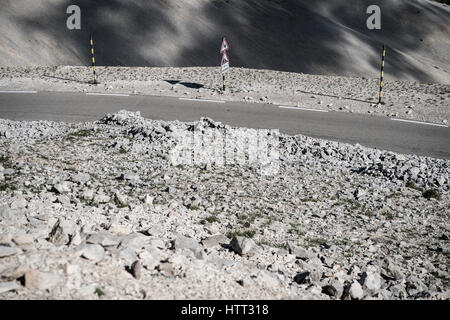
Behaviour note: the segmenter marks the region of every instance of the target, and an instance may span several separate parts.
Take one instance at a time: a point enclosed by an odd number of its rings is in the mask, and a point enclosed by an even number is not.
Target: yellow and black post
[[[97,80],[96,71],[95,59],[94,52],[94,44],[92,34],[90,36],[91,55],[92,59],[93,75],[94,77],[93,84],[98,84]]]
[[[223,81],[223,91],[224,93],[226,89],[225,78],[225,73],[222,73]]]
[[[385,56],[386,54],[385,47],[383,44],[382,51],[382,56],[381,69],[380,82],[379,99],[378,104],[381,104],[382,100],[383,92],[382,93],[383,87],[383,82],[384,72]]]

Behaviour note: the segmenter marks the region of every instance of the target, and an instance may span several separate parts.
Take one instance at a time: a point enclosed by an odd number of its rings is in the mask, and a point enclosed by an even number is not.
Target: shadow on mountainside
[[[388,54],[386,62],[386,77],[393,73],[398,77],[411,77],[424,82],[433,82],[432,74],[410,63],[402,52],[419,52],[438,59],[442,59],[442,53],[426,47],[427,39],[436,26],[421,18],[424,12],[445,22],[448,14],[416,1],[376,1],[382,8],[382,30],[371,31],[366,28],[367,8],[373,0],[348,1],[306,0],[251,0],[247,1],[227,0],[183,0],[177,1],[161,0],[147,1],[131,0],[127,1],[113,0],[58,0],[58,4],[36,12],[33,16],[19,17],[22,31],[35,37],[39,34],[47,34],[57,45],[56,50],[65,48],[83,65],[90,65],[89,33],[93,32],[97,66],[218,66],[220,62],[219,48],[222,37],[227,36],[231,49],[229,53],[231,66],[317,74],[328,74],[378,77],[382,42],[388,46]],[[66,28],[67,7],[73,4],[80,6],[82,13],[82,31],[71,31]]]

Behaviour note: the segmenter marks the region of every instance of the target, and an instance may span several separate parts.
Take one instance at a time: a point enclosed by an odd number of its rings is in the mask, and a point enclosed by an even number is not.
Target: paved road
[[[116,96],[88,95],[84,93],[50,93],[46,92],[30,93],[8,93],[0,92],[0,118],[19,120],[49,120],[73,122],[97,120],[107,113],[111,113],[123,109],[134,111],[139,110],[143,116],[152,119],[193,121],[205,116],[235,126],[244,126],[254,128],[278,128],[282,132],[290,134],[303,134],[309,136],[367,146],[404,153],[450,159],[450,128],[417,123],[394,121],[388,118],[337,112],[320,112],[304,110],[296,108],[281,108],[276,105],[255,104],[235,102],[198,101],[184,100],[173,97],[141,96],[136,95]]]

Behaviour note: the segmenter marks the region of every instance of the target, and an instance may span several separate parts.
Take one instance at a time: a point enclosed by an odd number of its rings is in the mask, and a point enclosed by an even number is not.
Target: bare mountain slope
[[[3,0],[0,15],[0,65],[89,65],[88,33],[93,32],[96,44],[96,59],[99,65],[146,66],[216,66],[220,61],[218,50],[222,36],[227,36],[231,47],[230,56],[232,66],[320,74],[374,77],[378,75],[380,50],[382,42],[387,45],[386,77],[392,79],[405,79],[450,84],[450,41],[448,23],[450,16],[449,6],[431,1],[415,0],[354,0],[350,1],[308,0],[155,0],[151,1],[135,0],[51,0]],[[73,3],[82,8],[82,31],[71,31],[66,28],[66,8]],[[372,4],[378,4],[382,10],[382,30],[369,31],[366,27],[366,8]]]

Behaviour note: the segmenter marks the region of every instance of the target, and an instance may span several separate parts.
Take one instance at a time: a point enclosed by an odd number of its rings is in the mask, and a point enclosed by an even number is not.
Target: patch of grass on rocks
[[[375,214],[372,210],[368,209],[367,210],[364,206],[364,210],[361,211],[362,215],[364,215],[370,217],[374,217],[375,215]]]
[[[386,217],[387,220],[392,220],[394,219],[394,215],[390,212],[386,212],[382,214]]]
[[[394,192],[386,196],[387,199],[389,199],[397,197],[401,197],[402,195],[402,193],[398,192]]]
[[[261,213],[257,212],[253,212],[245,215],[241,215],[238,217],[239,223],[245,226],[245,227],[249,227],[250,225],[254,223],[257,218],[262,218],[263,216]]]
[[[10,190],[14,191],[18,189],[17,188],[15,185],[8,183],[0,183],[0,191],[6,191]]]
[[[193,211],[198,210],[201,208],[199,207],[198,206],[189,204],[187,207],[188,209]]]
[[[303,202],[318,202],[318,199],[315,199],[311,197],[307,197],[300,200]]]
[[[301,230],[300,229],[300,224],[296,223],[291,223],[291,228],[289,229],[289,233],[294,234],[295,234],[300,237],[305,235],[307,233]]]
[[[206,217],[206,218],[201,220],[200,223],[203,225],[207,223],[211,223],[218,222],[218,223],[220,222],[219,218],[216,217],[218,216],[212,215],[208,216],[210,217]]]
[[[14,191],[18,190],[17,186],[11,182],[11,178],[7,177],[3,182],[0,182],[0,191],[7,191],[9,190]]]
[[[0,164],[3,164],[1,165],[7,164],[7,163],[9,159],[7,155],[0,155]]]
[[[435,189],[427,189],[429,190],[425,190],[422,195],[423,195],[424,198],[429,199],[433,198],[439,200],[441,199],[439,192]]]
[[[257,231],[252,229],[250,230],[241,230],[229,232],[226,236],[231,239],[238,236],[249,238],[253,238],[256,235]]]
[[[288,248],[287,243],[274,243],[269,241],[263,240],[257,243],[260,245],[265,245],[274,248],[276,248],[288,250]]]
[[[309,244],[312,246],[319,246],[327,244],[327,240],[323,238],[311,238],[313,239],[308,239]]]
[[[248,213],[247,220],[248,222],[253,223],[257,218],[261,218],[264,216],[259,212],[253,212],[249,214]]]
[[[98,297],[104,296],[105,294],[100,288],[96,288],[95,291],[95,295],[96,293]]]
[[[92,200],[88,200],[84,198],[80,197],[82,198],[79,198],[80,202],[86,206],[97,207],[97,208],[99,207],[99,203],[95,202]]]
[[[346,202],[350,205],[350,210],[356,210],[361,208],[361,204],[356,200],[352,199],[345,199],[347,200],[342,200]]]
[[[406,183],[406,187],[422,192],[424,191],[423,188],[422,188],[418,186],[412,181],[409,181]]]
[[[28,185],[29,186],[24,186],[24,188],[31,192],[35,194],[40,194],[45,188],[41,185],[42,186],[38,186]]]
[[[92,135],[93,133],[93,131],[89,129],[82,129],[80,130],[79,130],[69,134],[69,137],[87,137]]]

